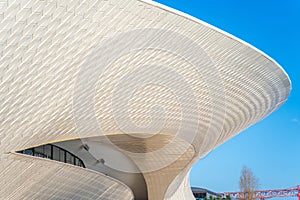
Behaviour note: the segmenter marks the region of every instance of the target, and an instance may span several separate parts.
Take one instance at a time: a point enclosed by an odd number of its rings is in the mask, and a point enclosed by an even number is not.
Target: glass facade
[[[69,152],[66,150],[54,145],[50,144],[46,144],[46,145],[36,147],[24,150],[19,151],[16,153],[20,153],[33,156],[45,158],[62,162],[78,166],[85,168],[85,166],[82,160],[73,154]]]

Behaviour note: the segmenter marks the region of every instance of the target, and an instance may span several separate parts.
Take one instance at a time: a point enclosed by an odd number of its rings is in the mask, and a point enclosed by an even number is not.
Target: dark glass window
[[[74,164],[72,155],[68,152],[66,152],[66,163],[73,164]]]
[[[74,165],[79,166],[79,159],[76,157],[74,157]]]
[[[76,156],[73,154],[57,146],[51,144],[47,144],[45,145],[36,147],[24,150],[18,151],[16,152],[19,153],[20,153],[38,157],[46,158],[62,162],[66,163],[71,164],[82,167],[85,167],[84,164],[81,159]]]
[[[40,147],[35,147],[34,150],[34,156],[39,157],[45,158],[43,157],[45,157],[44,153],[43,146],[38,146]]]
[[[50,145],[45,145],[43,146],[44,148],[44,152],[45,158],[47,158],[51,159],[52,158],[51,154],[52,156],[51,147]]]
[[[60,161],[60,149],[58,147],[54,146],[53,147],[53,152],[52,159],[58,161]]]
[[[77,166],[84,167],[85,167],[82,161],[80,159],[79,161],[79,165]]]
[[[32,157],[33,153],[33,150],[31,149],[26,149],[28,150],[24,150],[23,153],[29,155],[31,155]]]
[[[66,152],[61,149],[59,149],[59,153],[60,157],[59,158],[61,162],[66,162],[65,158],[65,154]]]

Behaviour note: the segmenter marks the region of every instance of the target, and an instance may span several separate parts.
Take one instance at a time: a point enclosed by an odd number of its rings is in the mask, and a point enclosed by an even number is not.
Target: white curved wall
[[[74,0],[70,1],[17,1],[3,1],[1,10],[0,61],[0,155],[5,157],[5,153],[44,144],[83,138],[99,137],[128,157],[143,174],[147,185],[149,199],[164,199],[170,184],[182,191],[188,169],[199,159],[216,147],[274,111],[286,101],[291,89],[289,78],[280,66],[272,59],[248,44],[201,21],[150,1],[125,0],[91,1]],[[13,182],[15,176],[5,176],[6,182]],[[171,199],[178,198],[175,194]]]
[[[127,157],[121,152],[114,149],[104,144],[99,145],[96,140],[92,142],[88,143],[89,151],[85,149],[83,147],[83,141],[79,140],[70,140],[53,144],[64,149],[81,158],[84,163],[86,168],[99,172],[115,179],[127,185],[131,189],[134,194],[135,199],[143,200],[147,198],[147,189],[145,181],[143,176],[137,167],[134,162]],[[116,164],[121,166],[125,169],[130,169],[127,171],[118,170],[109,166],[115,166]],[[128,173],[128,171],[136,171],[138,173]],[[104,163],[101,163],[100,159],[104,159]],[[113,165],[109,163],[114,161]],[[89,153],[90,150],[93,154]]]
[[[10,153],[8,154],[2,155],[0,168],[1,172],[0,193],[1,199],[26,199],[30,200],[51,199],[89,199],[93,200],[100,199],[135,199],[130,189],[124,184],[111,178],[97,172],[74,166],[46,159],[43,159],[30,156]]]

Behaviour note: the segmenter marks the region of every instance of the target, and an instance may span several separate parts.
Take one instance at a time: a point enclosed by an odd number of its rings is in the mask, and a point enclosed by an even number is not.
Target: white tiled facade
[[[147,187],[148,195],[145,199],[157,200],[162,199],[193,199],[189,187],[189,171],[194,163],[216,147],[274,111],[286,101],[291,89],[290,80],[281,67],[268,56],[246,43],[205,23],[151,1],[125,0],[0,0],[0,177],[0,199],[133,199],[134,195],[126,185],[101,173],[47,160],[15,154],[16,151],[44,144],[99,136],[102,143],[118,150],[143,174]],[[132,172],[133,167],[127,168],[117,164],[111,156],[111,168]]]

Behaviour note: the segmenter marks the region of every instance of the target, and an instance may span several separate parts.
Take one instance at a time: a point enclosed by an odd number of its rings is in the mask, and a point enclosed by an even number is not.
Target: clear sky
[[[226,191],[238,191],[238,182],[241,170],[244,165],[252,169],[253,173],[259,178],[260,185],[260,189],[272,189],[292,187],[300,184],[300,0],[287,0],[283,1],[277,0],[192,0],[155,0],[158,2],[189,14],[199,19],[209,23],[232,34],[253,45],[266,53],[276,60],[283,67],[290,77],[293,89],[287,103],[271,115],[222,145],[213,151],[193,167],[191,175],[191,185],[210,189],[217,192]]]

